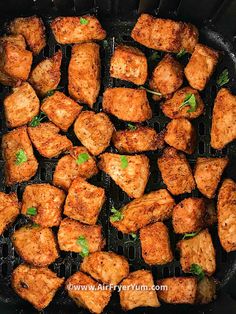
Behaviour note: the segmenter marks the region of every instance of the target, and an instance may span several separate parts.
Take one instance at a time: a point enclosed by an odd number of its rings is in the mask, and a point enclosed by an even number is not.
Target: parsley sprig
[[[130,235],[135,241],[137,238],[137,234],[135,233],[130,233]]]
[[[197,102],[194,94],[187,93],[189,94],[186,94],[185,98],[181,105],[179,106],[179,110],[180,110],[185,107],[188,106],[190,106],[190,109],[186,111],[189,113],[194,112],[195,112],[197,108]]]
[[[121,167],[122,169],[126,169],[128,166],[128,160],[126,156],[122,155],[121,157],[120,155]]]
[[[129,130],[136,130],[137,128],[137,126],[132,124],[128,123],[128,125],[127,125]]]
[[[158,95],[156,96],[161,96],[163,95],[159,92],[154,91],[147,88],[143,86],[140,86],[140,90],[141,89],[147,90],[145,91],[151,94]]]
[[[181,48],[181,49],[176,55],[177,58],[180,58],[186,54],[188,52],[183,48]]]
[[[221,87],[228,83],[229,81],[229,74],[227,69],[225,69],[219,76],[216,83],[217,83],[218,86]]]
[[[26,212],[26,214],[32,216],[36,216],[37,214],[37,208],[33,207],[29,207]]]
[[[27,161],[28,159],[26,154],[24,150],[22,149],[20,149],[20,150],[16,152],[16,159],[15,164],[18,165],[19,165]]]
[[[89,22],[89,20],[85,18],[81,17],[80,18],[80,24],[85,25],[87,25]]]
[[[79,245],[80,245],[81,249],[80,256],[83,257],[88,256],[89,254],[89,250],[88,243],[87,239],[83,236],[79,236],[77,240],[76,239],[76,244]]]
[[[198,281],[201,281],[205,276],[205,274],[201,266],[197,264],[192,264],[190,268],[190,272],[194,275],[198,277]]]
[[[80,154],[79,154],[76,160],[77,165],[78,164],[82,164],[87,161],[88,161],[89,157],[89,154],[87,153],[82,153]]]
[[[195,237],[200,231],[199,229],[198,231],[190,233],[185,233],[182,239],[182,240]]]
[[[113,214],[114,215],[110,216],[110,220],[113,222],[119,221],[123,219],[124,217],[124,216],[121,211],[115,209],[115,207],[113,207],[112,206],[111,211]]]
[[[34,117],[30,123],[29,124],[30,127],[34,127],[38,126],[41,122],[42,120],[46,118],[46,116],[44,112],[40,112],[40,114]]]

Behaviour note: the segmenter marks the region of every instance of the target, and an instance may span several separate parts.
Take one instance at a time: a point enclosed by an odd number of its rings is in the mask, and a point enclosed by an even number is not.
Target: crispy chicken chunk
[[[7,194],[2,192],[0,192],[0,236],[8,226],[9,225],[14,222],[20,212],[19,208],[20,206],[16,193]]]
[[[120,302],[122,309],[126,311],[131,310],[138,307],[159,307],[160,305],[157,295],[155,290],[151,290],[154,285],[153,277],[151,272],[146,270],[139,270],[129,274],[129,276],[122,281],[121,284],[123,287],[120,292]],[[141,287],[145,287],[145,289],[141,289]]]
[[[85,15],[87,16],[78,17],[72,16],[74,17],[58,17],[52,21],[51,26],[54,35],[57,42],[63,44],[68,44],[79,43],[96,40],[103,40],[106,36],[106,32],[102,27],[100,23],[95,16]]]
[[[109,175],[121,189],[129,195],[129,197],[136,198],[141,197],[144,193],[145,188],[148,181],[149,175],[149,159],[144,155],[125,156],[117,154],[109,153],[105,153],[100,156],[99,168]]]
[[[195,47],[194,51],[187,65],[184,70],[185,75],[191,87],[192,87],[198,90],[203,90],[205,87],[210,78],[213,73],[217,63],[218,62],[219,54],[218,52],[206,46],[201,44],[197,44]]]
[[[216,265],[215,250],[213,245],[211,236],[207,229],[205,229],[192,238],[188,239],[181,240],[178,244],[180,251],[180,262],[183,272],[190,272],[191,268],[193,264],[200,266],[205,273],[210,276],[214,273],[216,269]]]
[[[98,96],[100,88],[100,80],[101,64],[99,52],[99,45],[95,43],[84,43],[82,44],[77,44],[73,46],[72,51],[71,57],[68,69],[68,90],[71,97],[75,100],[81,103],[89,105],[92,108]]]
[[[77,137],[84,146],[94,155],[99,155],[109,146],[112,135],[114,129],[113,125],[108,117],[105,113],[101,112],[96,114],[95,112],[89,111],[83,111],[79,116],[76,121],[74,125],[74,131]]]
[[[117,78],[123,80],[129,81],[135,83],[133,84],[141,85],[145,84],[148,74],[148,67],[147,60],[143,52],[137,48],[130,46],[121,45],[116,47],[115,51],[111,59],[110,69],[110,73],[111,77]]]
[[[212,199],[215,195],[216,190],[219,183],[224,170],[226,167],[228,163],[228,158],[226,157],[222,158],[201,157],[197,158],[197,159],[194,171],[194,176],[197,186],[197,187],[202,194],[207,197],[207,198]]]
[[[221,88],[216,97],[214,104],[212,120],[211,135],[211,146],[215,149],[223,149],[227,144],[236,139],[236,96],[232,94],[229,90],[225,88]]]
[[[218,233],[222,247],[228,252],[236,250],[236,183],[230,179],[225,179],[219,191],[217,207],[218,211]]]
[[[17,34],[15,35],[5,35],[1,37],[0,38],[0,45],[6,42],[13,44],[20,47],[20,48],[25,49],[26,49],[26,44],[24,36],[20,35],[22,34]]]
[[[173,195],[177,195],[185,193],[190,193],[195,187],[195,182],[193,177],[191,168],[184,154],[171,147],[169,147],[164,150],[163,156],[158,159],[158,166],[161,173],[162,178],[168,189]]]
[[[62,153],[63,152],[69,150],[73,145],[71,141],[65,136],[60,135],[59,133],[60,129],[52,123],[50,122],[46,122],[44,123],[40,123],[38,126],[34,127],[28,127],[28,130],[30,138],[33,144],[42,156],[49,158],[55,157]]]
[[[36,66],[32,71],[29,78],[29,81],[36,91],[40,96],[45,96],[48,92],[53,90],[56,89],[60,81],[61,77],[61,72],[60,72],[62,57],[62,50],[58,50],[51,58],[47,58],[42,61],[38,64]]]
[[[144,122],[152,117],[152,111],[148,101],[147,95],[145,90],[128,88],[119,87],[117,88],[107,88],[103,95],[103,101],[102,105],[104,111],[111,114],[115,116],[119,119],[126,121],[137,122]]]
[[[53,177],[53,184],[62,188],[65,190],[68,190],[73,180],[78,177],[78,176],[82,178],[87,179],[98,173],[98,171],[95,158],[91,156],[85,147],[81,146],[77,146],[70,149],[69,154],[64,156],[58,161]]]
[[[80,270],[87,273],[95,279],[105,284],[118,285],[121,280],[128,276],[129,272],[129,264],[125,257],[119,255],[113,252],[95,252],[84,258],[84,259],[80,266]]]
[[[42,104],[41,109],[53,123],[59,127],[62,131],[66,132],[68,129],[73,123],[78,116],[82,109],[82,107],[73,100],[61,92],[56,91],[52,96],[48,97],[44,100]]]
[[[50,228],[44,228],[37,225],[27,225],[22,227],[13,233],[11,239],[16,250],[21,257],[25,262],[33,265],[39,267],[43,267],[48,265],[52,263],[59,257],[56,240],[55,240],[53,232]]]
[[[3,158],[5,162],[5,168],[6,184],[10,185],[30,180],[30,178],[34,176],[36,172],[38,167],[38,163],[33,153],[33,149],[29,138],[27,132],[27,127],[20,127],[9,132],[2,137],[2,142]]]
[[[34,90],[29,83],[25,82],[18,87],[13,88],[13,90],[11,94],[7,96],[4,100],[4,107],[5,115],[8,127],[13,128],[21,126],[28,123],[39,113],[40,103],[38,98]]]
[[[33,221],[38,224],[44,227],[48,227],[59,226],[61,219],[61,214],[63,205],[65,198],[64,192],[57,188],[49,184],[34,184],[26,186],[23,195],[22,202],[22,206],[21,213],[29,217]]]
[[[52,300],[56,292],[62,285],[64,281],[64,278],[59,278],[56,274],[46,267],[42,268],[34,267],[26,264],[22,264],[15,268],[12,274],[12,286],[16,293],[22,298],[29,302],[39,311],[40,311],[47,307]]]
[[[197,293],[195,302],[198,303],[203,304],[207,304],[213,301],[216,297],[216,284],[213,278],[205,276],[203,279],[198,282],[197,289]]]

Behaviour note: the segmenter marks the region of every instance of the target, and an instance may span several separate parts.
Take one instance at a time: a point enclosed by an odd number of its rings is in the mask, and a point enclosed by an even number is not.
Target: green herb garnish
[[[82,251],[80,252],[80,256],[83,257],[88,256],[89,254],[88,242],[87,241],[85,237],[83,236],[78,236],[80,237],[76,240],[76,244],[81,246]]]
[[[154,61],[155,61],[161,58],[161,56],[159,52],[154,52],[149,58],[149,60]]]
[[[186,54],[188,52],[183,48],[181,48],[181,49],[176,55],[177,58],[180,58]]]
[[[128,123],[128,126],[129,130],[136,130],[137,128],[138,127],[132,124]]]
[[[198,277],[198,281],[200,281],[204,278],[205,274],[201,266],[197,264],[192,264],[190,268],[190,272],[194,275]]]
[[[24,150],[23,149],[19,149],[21,150],[17,151],[16,156],[16,165],[19,165],[27,161],[27,156]]]
[[[44,112],[42,112],[37,116],[35,116],[29,124],[30,127],[34,127],[38,126],[41,122],[42,120],[46,118],[46,116]]]
[[[225,69],[219,76],[217,80],[217,84],[220,88],[221,87],[229,82],[229,74],[227,69]]]
[[[113,222],[119,221],[123,219],[124,217],[124,215],[120,212],[122,211],[117,210],[113,207],[112,206],[111,211],[113,214],[114,215],[110,216],[110,220]]]
[[[186,94],[185,98],[183,102],[179,107],[179,111],[180,110],[185,107],[188,106],[190,106],[190,109],[187,111],[188,113],[195,112],[197,108],[197,104],[196,99],[194,94]]]
[[[77,165],[78,164],[82,164],[87,161],[88,161],[89,157],[89,154],[87,153],[82,153],[80,154],[79,154],[76,160]]]
[[[128,166],[128,161],[126,156],[122,155],[123,156],[120,156],[121,163],[121,167],[122,169],[126,169]]]
[[[158,92],[156,92],[152,90],[148,89],[143,86],[140,86],[140,89],[142,89],[146,90],[146,92],[159,96],[162,96],[162,94]]]
[[[87,25],[89,23],[88,19],[81,17],[80,18],[80,24],[85,25]]]
[[[37,228],[41,226],[39,224],[34,223],[30,226],[33,228]]]
[[[135,233],[130,233],[130,235],[135,241],[137,238],[137,234]]]
[[[196,236],[200,231],[199,229],[198,231],[190,233],[185,233],[182,239],[183,240],[188,238],[192,238]]]
[[[31,207],[27,209],[26,214],[29,215],[33,216],[37,215],[37,208],[33,207]]]

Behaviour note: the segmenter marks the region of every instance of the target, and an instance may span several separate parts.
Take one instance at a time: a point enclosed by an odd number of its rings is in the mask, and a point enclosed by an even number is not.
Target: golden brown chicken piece
[[[25,82],[20,85],[20,86],[13,88],[12,93],[4,99],[4,108],[6,120],[8,127],[13,128],[21,126],[28,123],[39,113],[40,103],[38,98],[34,90],[29,83]]]
[[[190,87],[184,87],[175,92],[172,98],[166,100],[162,103],[161,108],[164,114],[168,117],[172,119],[177,118],[186,118],[190,120],[194,119],[198,117],[203,113],[204,109],[204,104],[197,90],[194,89]],[[192,94],[194,95],[196,102],[196,110],[192,112],[188,111],[191,110],[191,109],[189,105],[181,107],[187,96]]]
[[[65,215],[73,219],[78,220],[83,223],[87,224],[92,225],[96,224],[100,211],[105,201],[105,191],[103,188],[95,186],[87,182],[83,179],[81,177],[77,177],[72,183],[69,189],[64,208],[64,215]]]
[[[16,293],[23,299],[29,302],[39,311],[43,310],[45,308],[49,305],[57,291],[62,285],[64,281],[64,278],[59,278],[56,274],[46,267],[42,268],[34,267],[26,264],[22,264],[15,268],[12,274],[12,286]]]
[[[186,23],[174,21],[169,19],[156,18],[148,14],[141,14],[132,31],[131,36],[134,40],[147,47],[158,50],[170,52],[179,52],[182,48],[191,54],[194,48],[198,41],[198,30],[194,25]]]
[[[195,47],[194,51],[187,65],[184,70],[185,75],[191,87],[192,87],[198,90],[203,90],[208,82],[210,78],[213,73],[218,61],[219,56],[218,52],[206,46],[201,44],[197,44]]]
[[[13,233],[11,239],[16,250],[20,256],[25,262],[33,265],[39,267],[43,267],[48,265],[52,263],[59,257],[56,240],[55,240],[53,232],[50,228],[44,228],[34,224],[32,225],[27,225],[22,227]]]
[[[59,246],[61,250],[66,251],[74,252],[83,254],[83,248],[80,243],[80,238],[85,244],[85,249],[90,253],[102,250],[105,244],[105,240],[103,239],[102,232],[102,225],[91,225],[93,226],[83,224],[78,221],[72,219],[66,218],[61,221],[58,233],[58,240]]]
[[[115,227],[120,231],[124,233],[134,233],[139,229],[153,222],[166,220],[170,218],[172,214],[172,210],[175,204],[175,202],[167,190],[163,189],[161,189],[152,192],[132,201],[127,204],[120,210],[122,215],[122,219],[118,221],[114,221],[114,220],[111,216],[110,220],[111,224]]]
[[[85,43],[81,44],[77,44],[72,47],[72,52],[70,61],[68,69],[68,90],[71,97],[75,100],[81,103],[89,105],[92,109],[94,103],[95,103],[99,93],[100,87],[101,64],[99,50],[99,45],[95,43]]]
[[[228,158],[226,157],[223,158],[199,157],[196,161],[194,172],[194,176],[197,186],[198,190],[205,196],[210,199],[212,199],[215,195],[216,190],[220,181],[222,175],[228,163]]]
[[[34,223],[38,224],[43,227],[48,227],[59,226],[61,219],[61,214],[65,198],[64,192],[57,188],[49,184],[34,184],[26,186],[23,195],[22,200],[22,204],[21,213],[29,217]]]
[[[229,90],[225,88],[221,88],[216,97],[214,104],[212,120],[211,137],[211,146],[215,149],[223,149],[227,144],[236,139],[236,96],[232,94]]]
[[[32,17],[17,18],[13,20],[10,24],[9,29],[11,33],[15,34],[19,34],[23,35],[26,41],[29,48],[33,53],[35,55],[39,54],[40,52],[46,45],[45,28],[42,19],[36,16],[30,16]]]
[[[15,221],[20,212],[20,205],[18,201],[17,194],[15,193],[8,194],[1,192],[0,193],[0,235],[7,229],[8,225],[9,225]]]
[[[94,280],[92,278],[81,272],[77,272],[67,279],[66,284],[66,290],[68,291],[68,295],[73,299],[78,306],[87,309],[92,313],[96,313],[98,314],[102,313],[104,309],[108,304],[111,297],[111,293],[112,293],[110,289],[99,289],[99,284]]]
[[[53,184],[64,189],[64,190],[68,190],[73,180],[78,177],[78,176],[82,178],[87,179],[98,173],[98,171],[95,158],[91,156],[85,147],[81,146],[77,146],[69,149],[69,154],[62,157],[58,162],[55,170],[53,176]]]
[[[195,302],[196,295],[197,291],[197,279],[194,277],[173,277],[169,278],[165,278],[161,280],[158,280],[157,283],[160,286],[164,286],[167,288],[158,290],[158,294],[157,292],[159,298],[166,303],[177,304],[194,304]]]
[[[46,123],[41,123],[37,126],[33,127],[28,127],[28,132],[31,140],[33,144],[41,155],[47,158],[51,158],[55,157],[59,155],[63,152],[69,150],[73,145],[71,141],[65,136],[60,135],[59,133],[60,129],[52,123],[50,122],[44,122]]]
[[[115,116],[119,119],[126,121],[137,122],[144,122],[152,117],[152,111],[148,101],[147,95],[145,90],[119,87],[117,88],[107,88],[103,95],[103,101],[102,105],[104,111],[111,114]]]
[[[146,82],[148,74],[148,67],[147,60],[144,53],[136,47],[121,45],[116,47],[113,55],[111,59],[110,68],[110,73],[111,77],[132,82],[138,85],[142,85]]]
[[[119,255],[113,252],[94,252],[88,256],[84,258],[84,259],[80,266],[80,270],[87,273],[91,276],[96,280],[101,282],[105,284],[118,285],[121,280],[128,276],[129,272],[129,264],[125,257]]]
[[[166,143],[178,150],[180,150],[188,154],[192,154],[194,152],[196,144],[196,132],[194,127],[189,120],[188,120],[184,118],[180,118],[178,119],[174,119],[170,121],[167,125],[165,134],[164,139]]]
[[[51,26],[54,35],[57,42],[63,44],[70,44],[86,42],[96,40],[101,40],[105,39],[106,35],[106,31],[102,27],[100,23],[95,16],[86,15],[81,17],[58,17],[52,21]]]
[[[218,211],[218,233],[222,247],[228,252],[236,250],[236,183],[231,179],[225,179],[219,191],[217,207]]]
[[[78,116],[82,109],[82,107],[73,100],[61,92],[56,91],[52,96],[48,97],[44,100],[42,104],[41,109],[53,123],[59,127],[62,131],[67,132],[68,129],[73,123]]]
[[[26,44],[24,36],[20,35],[22,34],[17,34],[15,35],[5,35],[1,37],[0,38],[0,44],[2,44],[6,42],[10,43],[19,47],[23,49],[26,49]]]
[[[20,127],[9,132],[3,135],[2,140],[2,150],[3,158],[5,162],[5,170],[6,184],[10,185],[30,180],[30,178],[34,176],[36,172],[38,167],[38,163],[34,155],[32,146],[29,138],[27,132],[27,127]]]
[[[131,310],[138,307],[159,307],[160,305],[157,295],[155,290],[151,290],[154,285],[153,277],[151,272],[147,270],[138,270],[129,274],[129,276],[122,281],[121,284],[123,286],[123,290],[121,286],[120,297],[120,302],[122,309],[126,311]],[[141,287],[145,287],[145,289],[141,289]]]
[[[216,283],[214,279],[215,278],[205,276],[203,279],[198,282],[197,289],[197,293],[195,303],[206,304],[207,304],[213,301],[216,297]]]
[[[215,250],[213,245],[211,236],[207,228],[199,233],[194,237],[187,239],[182,240],[178,243],[178,247],[180,250],[180,262],[183,272],[190,272],[193,264],[200,266],[205,273],[210,276],[215,272],[216,268],[216,263]]]
[[[112,141],[114,145],[120,153],[135,153],[147,151],[153,151],[164,147],[164,133],[160,131],[159,135],[153,128],[142,126],[138,127],[134,126],[134,130],[125,130],[117,131],[113,133]]]
[[[205,224],[206,206],[204,199],[200,198],[191,197],[183,200],[174,207],[172,217],[172,221],[175,234],[176,233],[189,233],[196,232],[203,228]]]
[[[141,155],[127,156],[117,154],[109,153],[105,153],[100,156],[100,161],[98,165],[101,170],[108,174],[123,191],[127,193],[129,197],[136,198],[141,197],[144,193],[145,188],[148,181],[149,175],[149,159],[145,155]]]
[[[94,155],[99,155],[109,146],[114,128],[114,127],[110,120],[106,114],[102,112],[96,114],[95,112],[91,111],[83,111],[79,116],[75,122],[74,126],[74,130],[75,134],[82,144]]]
[[[170,262],[173,260],[173,256],[170,244],[168,229],[162,222],[156,222],[153,224],[148,225],[140,229],[140,239],[142,252],[142,256],[145,262],[150,265],[162,265]]]
[[[60,72],[62,57],[62,50],[58,50],[51,58],[47,58],[42,61],[38,64],[36,66],[32,71],[29,78],[29,81],[36,91],[40,96],[44,96],[49,92],[57,88],[61,78],[61,70]]]
[[[195,182],[193,177],[191,168],[184,154],[171,147],[169,147],[164,150],[162,157],[158,158],[158,166],[161,173],[162,178],[168,189],[173,195],[177,195],[186,193],[190,193],[195,187]]]

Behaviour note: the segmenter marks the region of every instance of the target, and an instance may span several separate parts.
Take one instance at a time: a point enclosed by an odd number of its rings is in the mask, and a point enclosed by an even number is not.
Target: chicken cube
[[[144,122],[152,117],[152,111],[148,101],[147,95],[145,90],[119,87],[117,88],[107,88],[103,95],[103,101],[102,106],[104,111],[111,114],[115,116],[119,119],[126,121],[135,122]]]
[[[1,37],[0,38],[0,45],[6,42],[10,43],[19,47],[23,49],[26,49],[26,44],[24,36],[20,35],[22,34],[19,34],[15,35],[5,35]]]
[[[20,212],[20,206],[16,193],[7,194],[2,192],[0,192],[0,235],[2,235],[2,234],[8,226],[9,225],[15,221]]]
[[[82,109],[82,106],[81,106],[61,92],[56,91],[52,96],[48,97],[44,100],[42,104],[41,109],[53,123],[59,127],[62,131],[67,132],[69,127],[70,127],[78,116]]]
[[[203,279],[198,282],[197,289],[197,293],[195,302],[198,303],[203,304],[207,304],[213,301],[216,297],[216,283],[213,278],[205,276]]]
[[[210,199],[214,197],[219,183],[222,175],[228,163],[228,158],[226,157],[223,158],[199,157],[196,161],[194,172],[194,176],[197,186],[198,190],[205,196]]]
[[[79,116],[75,122],[74,126],[74,130],[75,134],[82,144],[94,155],[99,155],[109,146],[114,129],[113,125],[108,117],[105,113],[101,112],[96,114],[95,112],[91,111],[83,111]]]
[[[187,65],[184,70],[185,75],[191,87],[200,91],[204,89],[210,78],[213,73],[218,61],[219,56],[218,52],[206,46],[201,44],[197,44],[195,47],[194,51]]]

